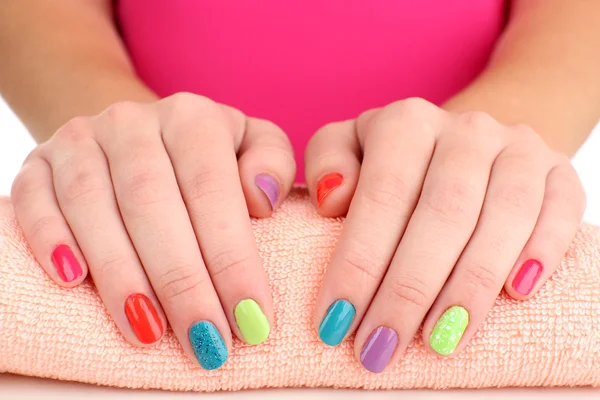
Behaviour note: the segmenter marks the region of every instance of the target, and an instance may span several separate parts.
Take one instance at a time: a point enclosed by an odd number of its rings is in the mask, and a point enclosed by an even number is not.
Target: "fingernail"
[[[331,173],[321,178],[317,185],[317,201],[319,208],[327,196],[334,190],[338,187],[342,185],[343,181],[342,175],[338,173]]]
[[[268,199],[271,205],[272,210],[273,208],[274,210],[278,202],[279,196],[279,185],[277,181],[270,175],[266,174],[259,174],[255,180],[255,184],[264,192]]]
[[[222,337],[217,328],[210,321],[200,321],[191,326],[189,333],[189,338],[196,357],[200,365],[207,370],[213,370],[222,366],[226,361],[228,357],[228,350]]]
[[[239,302],[236,306],[234,312],[235,318],[244,340],[249,344],[254,345],[260,344],[268,338],[270,331],[270,326],[267,318],[258,304],[253,299],[246,299]]]
[[[356,314],[355,307],[349,302],[345,300],[336,300],[329,308],[319,327],[319,337],[324,343],[330,346],[336,346],[342,342],[348,331]]]
[[[398,343],[398,334],[392,329],[387,327],[381,326],[373,331],[363,347],[360,356],[360,360],[363,366],[369,371],[375,373],[379,373],[383,372],[393,355]]]
[[[523,265],[515,277],[513,281],[513,288],[518,292],[523,295],[529,295],[533,289],[543,270],[541,263],[536,260],[527,260]]]
[[[151,344],[157,341],[163,336],[164,332],[163,324],[159,316],[150,299],[142,294],[133,294],[126,299],[125,306],[125,312],[130,325],[139,341],[144,344]]]
[[[453,306],[444,313],[437,322],[430,337],[430,347],[440,355],[449,355],[454,352],[460,341],[469,323],[469,313],[465,308],[458,306]]]
[[[56,247],[51,255],[51,259],[57,271],[60,278],[65,282],[71,282],[81,277],[83,273],[80,263],[75,256],[69,246],[63,244]]]

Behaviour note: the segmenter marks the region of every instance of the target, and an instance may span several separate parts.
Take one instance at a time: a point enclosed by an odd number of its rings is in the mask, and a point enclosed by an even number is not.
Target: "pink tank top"
[[[197,93],[240,109],[248,115],[272,120],[285,130],[293,145],[298,163],[298,180],[303,181],[303,151],[311,135],[321,126],[329,122],[353,118],[363,111],[411,96],[418,96],[439,104],[468,84],[484,67],[505,23],[506,5],[504,0],[251,0],[143,0],[119,0],[117,14],[123,37],[139,76],[161,97],[182,91]]]

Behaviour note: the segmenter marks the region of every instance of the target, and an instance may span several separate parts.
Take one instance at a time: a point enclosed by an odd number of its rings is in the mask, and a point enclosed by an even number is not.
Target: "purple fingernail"
[[[261,174],[256,177],[255,182],[258,187],[265,193],[271,205],[272,209],[274,209],[278,201],[279,195],[279,185],[277,181],[270,175],[266,174]]]
[[[363,366],[369,371],[375,373],[381,373],[385,369],[397,346],[398,340],[398,334],[392,329],[387,327],[381,326],[373,331],[363,347],[360,356],[360,360]]]

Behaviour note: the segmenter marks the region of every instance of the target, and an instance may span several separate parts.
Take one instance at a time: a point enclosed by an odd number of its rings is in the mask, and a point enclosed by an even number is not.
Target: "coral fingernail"
[[[453,306],[444,313],[437,322],[430,336],[430,347],[440,355],[450,355],[455,351],[469,323],[469,313],[465,308],[458,306]]]
[[[349,302],[345,300],[336,300],[329,308],[319,327],[319,337],[324,343],[330,346],[336,346],[342,342],[348,331],[356,314],[355,307]]]
[[[319,207],[320,207],[329,194],[338,187],[342,185],[343,181],[343,176],[338,173],[331,173],[321,178],[317,185],[317,202]]]
[[[515,277],[513,281],[513,288],[519,293],[523,295],[529,295],[532,291],[543,270],[542,264],[536,260],[527,260],[521,267],[519,271]]]
[[[51,255],[51,259],[61,280],[68,283],[74,281],[82,276],[83,272],[80,264],[69,246],[63,244],[56,247]]]
[[[275,209],[279,199],[279,185],[277,181],[271,175],[265,174],[259,174],[255,179],[255,183],[260,190],[265,194],[269,201],[272,209]]]
[[[222,366],[228,360],[228,349],[220,333],[213,323],[206,321],[200,321],[191,326],[189,333],[189,337],[195,356],[202,368],[209,370],[213,370]]]
[[[253,299],[246,299],[239,302],[236,306],[234,312],[236,322],[241,332],[243,338],[248,344],[255,345],[261,344],[263,342],[268,338],[270,331],[270,325],[266,316],[258,304]]]
[[[151,344],[157,341],[163,336],[164,332],[163,324],[159,316],[150,299],[142,294],[133,294],[126,299],[125,306],[125,312],[131,327],[139,341],[144,344]]]
[[[369,371],[375,373],[379,373],[383,372],[393,355],[398,343],[398,334],[392,329],[387,327],[381,326],[373,331],[361,350],[360,356],[360,360],[363,366]]]

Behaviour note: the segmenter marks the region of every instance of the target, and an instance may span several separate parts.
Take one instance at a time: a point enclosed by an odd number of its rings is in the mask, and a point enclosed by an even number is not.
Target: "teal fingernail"
[[[226,361],[228,357],[228,350],[222,337],[217,328],[210,321],[201,321],[192,325],[189,331],[189,338],[196,357],[200,365],[207,370],[213,370],[222,366]]]
[[[319,327],[319,337],[324,343],[330,346],[336,346],[342,342],[348,331],[356,314],[355,307],[349,302],[345,300],[336,300],[329,308]]]

